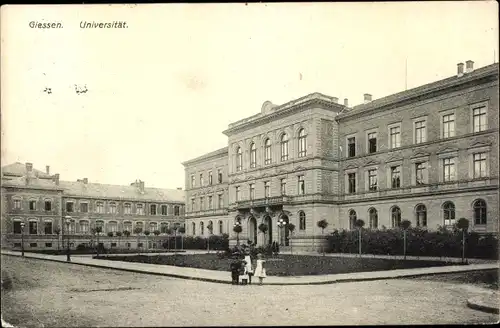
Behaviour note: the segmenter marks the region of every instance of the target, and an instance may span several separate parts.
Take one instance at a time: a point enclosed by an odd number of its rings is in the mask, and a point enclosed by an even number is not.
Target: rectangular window
[[[218,173],[218,183],[222,183],[222,172],[219,168]]]
[[[453,181],[455,178],[455,163],[453,158],[445,158],[447,159],[443,159],[443,181],[446,182]]]
[[[349,173],[348,176],[348,193],[356,193],[356,173]]]
[[[224,195],[220,194],[218,196],[218,205],[219,209],[223,208],[224,206],[223,200],[223,196]]]
[[[161,215],[164,215],[165,216],[169,214],[167,213],[168,211],[167,205],[162,205],[161,208]]]
[[[179,216],[180,214],[180,206],[174,206],[174,216]]]
[[[356,148],[355,137],[350,137],[352,138],[348,138],[348,157],[355,157],[356,155]]]
[[[473,111],[473,132],[479,132],[484,131],[487,129],[486,118],[486,108],[487,107],[483,106],[482,107],[474,108]]]
[[[368,174],[369,190],[372,191],[376,191],[377,189],[377,170],[370,170],[369,169]]]
[[[424,120],[420,121],[418,121],[414,123],[415,135],[415,143],[417,144],[421,143],[426,142],[426,121]]]
[[[240,188],[238,185],[236,188],[235,186],[235,191],[236,201],[240,201]]]
[[[204,185],[204,183],[203,174],[200,174],[199,177],[199,183],[202,188]]]
[[[250,194],[250,198],[252,201],[255,197],[255,186],[254,184],[250,184],[249,187]]]
[[[104,213],[104,203],[102,202],[96,202],[96,212],[99,213]]]
[[[15,199],[14,202],[14,209],[21,209],[21,200],[17,199]]]
[[[36,201],[34,200],[30,200],[29,203],[29,210],[33,211],[36,210]]]
[[[269,198],[271,196],[270,189],[270,183],[271,182],[267,181],[265,182],[264,183],[264,193],[266,198]]]
[[[422,163],[416,163],[415,166],[415,174],[416,174],[415,178],[416,185],[423,185],[427,182],[425,181],[426,171],[426,163],[424,162],[420,162]]]
[[[44,207],[45,211],[51,211],[52,209],[52,202],[50,201],[45,201],[44,203]]]
[[[486,153],[479,153],[477,154],[473,154],[473,166],[474,170],[473,174],[474,178],[480,178],[485,177],[487,176],[486,165]]]
[[[13,224],[13,233],[16,234],[20,234],[22,233],[21,222],[19,221],[14,221]]]
[[[138,247],[143,247],[143,243],[138,243]]]
[[[213,183],[213,176],[212,171],[209,171],[208,176],[208,181],[209,185],[212,185]]]
[[[87,234],[89,231],[89,222],[87,221],[80,221],[79,225],[80,227],[80,232],[83,234]]]
[[[204,198],[202,197],[200,197],[200,209],[199,207],[200,211],[201,211],[205,209],[204,200]]]
[[[89,212],[88,211],[88,203],[80,203],[80,212],[85,213]]]
[[[31,243],[29,244],[31,248],[36,248],[37,247],[37,243]]]
[[[377,150],[377,134],[374,132],[368,134],[368,152],[371,153],[375,153]]]
[[[447,115],[443,115],[442,119],[443,129],[443,138],[447,138],[454,137],[455,135],[455,115],[453,114],[449,114]]]
[[[38,226],[37,222],[31,221],[29,223],[29,234],[33,234],[34,235],[38,234],[37,228]]]
[[[395,167],[391,167],[391,187],[394,188],[400,188],[401,186],[401,173],[400,171],[401,167],[399,166],[393,166]]]
[[[191,211],[195,212],[194,211],[196,210],[195,205],[195,200],[193,197],[191,200]]]
[[[66,202],[66,212],[73,212],[74,210],[74,203],[72,202]]]
[[[401,146],[401,130],[400,126],[398,126],[390,128],[390,148],[397,148]]]
[[[44,233],[47,235],[49,235],[53,233],[52,226],[52,222],[44,222]]]
[[[298,194],[300,195],[304,195],[305,193],[305,183],[304,176],[299,176],[298,179]]]
[[[52,243],[45,243],[45,247],[50,248],[52,247]]]
[[[212,196],[208,196],[208,207],[209,209],[213,209],[213,198]]]
[[[193,175],[191,175],[191,188],[194,188],[195,186],[195,176]]]
[[[281,195],[286,195],[286,179],[284,178],[282,178],[280,183],[281,187]]]
[[[143,204],[137,204],[136,207],[136,211],[138,215],[144,215],[144,208]]]
[[[156,215],[157,213],[157,209],[156,205],[152,204],[151,206],[150,204],[150,215]]]
[[[124,206],[124,214],[131,214],[131,204],[129,203],[125,203]]]

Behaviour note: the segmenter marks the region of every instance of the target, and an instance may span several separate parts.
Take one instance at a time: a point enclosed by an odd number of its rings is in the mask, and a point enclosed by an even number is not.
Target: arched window
[[[210,235],[211,234],[213,233],[213,222],[210,220],[209,222],[208,220],[207,229]]]
[[[195,222],[192,222],[192,235],[194,236],[196,233],[196,226]]]
[[[203,237],[204,233],[204,222],[200,222],[200,235],[202,235]]]
[[[116,204],[115,202],[110,202],[109,205],[109,213],[114,214],[116,214],[117,211],[115,210],[117,209]]]
[[[299,230],[305,230],[306,228],[306,216],[304,212],[302,211],[300,211],[299,214]]]
[[[474,202],[473,206],[474,218],[474,223],[477,225],[483,225],[487,223],[487,210],[486,203],[483,199],[479,199]]]
[[[83,234],[88,234],[89,232],[89,221],[85,220],[81,220],[79,221],[80,233]]]
[[[372,208],[369,211],[369,224],[371,229],[377,229],[378,227],[378,213],[376,209]]]
[[[455,224],[455,205],[451,202],[448,201],[443,204],[443,211],[444,225],[447,226],[451,226]]]
[[[137,230],[138,231],[140,231],[137,233],[142,233],[144,231],[144,227],[143,222],[137,222],[136,221],[135,226]]]
[[[132,222],[129,221],[125,221],[123,224],[124,231],[132,232]]]
[[[306,155],[306,148],[307,150],[306,143],[306,136],[304,128],[299,131],[298,144],[298,157],[305,157]]]
[[[427,225],[427,214],[425,205],[421,204],[419,206],[418,204],[415,211],[416,213],[416,226],[419,227],[426,227]]]
[[[281,161],[285,161],[288,160],[288,138],[287,134],[283,134],[281,138]]]
[[[271,153],[271,143],[270,139],[266,139],[265,144],[265,159],[264,164],[266,165],[271,164],[271,158],[272,160]]]
[[[237,171],[241,171],[242,169],[242,165],[243,161],[242,156],[242,152],[241,147],[238,147],[237,150],[236,155],[237,153],[236,164],[236,169]]]
[[[355,228],[355,223],[357,219],[357,215],[355,211],[354,210],[350,210],[349,213],[349,229],[352,230]]]
[[[152,233],[153,233],[158,230],[158,226],[157,222],[150,222],[150,227],[149,231]]]
[[[399,227],[401,222],[401,211],[399,207],[396,206],[391,209],[392,227]]]
[[[218,222],[219,230],[219,234],[223,234],[223,222],[221,220]]]
[[[107,223],[107,232],[112,232],[114,233],[118,231],[118,223],[115,221],[111,221]]]
[[[179,216],[180,214],[180,206],[176,206],[178,205],[174,206],[174,216]]]
[[[250,166],[251,168],[255,168],[256,166],[256,148],[255,143],[252,143],[250,146]]]

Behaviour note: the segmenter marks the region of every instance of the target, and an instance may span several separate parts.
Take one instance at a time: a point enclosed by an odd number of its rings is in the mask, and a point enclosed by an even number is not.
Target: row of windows
[[[487,222],[487,210],[486,201],[479,199],[474,201],[472,206],[473,212],[473,216],[472,220],[475,225],[485,225]],[[448,201],[442,204],[442,213],[443,223],[445,227],[451,227],[456,223],[455,212],[455,206],[453,202]],[[418,204],[415,208],[415,225],[418,227],[427,227],[427,211],[426,206],[422,204]],[[390,216],[392,227],[399,227],[402,221],[401,210],[398,206],[393,206],[390,211]],[[368,228],[375,229],[379,228],[378,219],[378,211],[374,208],[370,208],[368,211]],[[356,220],[358,219],[356,211],[352,209],[348,212],[349,218],[349,228],[354,230]]]
[[[298,195],[305,195],[305,176],[301,175],[297,177],[297,191]],[[272,197],[271,192],[271,181],[264,181],[262,184],[264,191],[264,198]],[[280,181],[280,196],[284,196],[288,193],[286,191],[287,189],[287,179],[283,177]],[[251,200],[255,199],[255,183],[251,183],[249,186],[249,199]],[[235,186],[235,201],[239,201],[243,200],[241,194],[241,186]]]
[[[133,214],[144,215],[144,204],[136,204],[135,213],[132,212],[132,203],[124,203],[123,208],[124,214]],[[168,205],[161,205],[159,212],[156,204],[150,204],[150,215],[168,215]],[[108,213],[114,214],[118,213],[118,206],[116,202],[108,202]],[[95,213],[105,213],[103,201],[97,201],[95,204]],[[71,201],[66,201],[65,208],[67,213],[75,212],[75,204]],[[18,198],[13,198],[13,209],[22,209],[22,200]],[[85,202],[80,202],[80,212],[85,213],[89,213],[89,204]],[[38,202],[37,200],[29,200],[29,211],[36,211]],[[52,201],[48,200],[44,200],[44,211],[52,211]],[[180,216],[180,206],[176,205],[173,207],[174,211],[174,216]]]
[[[218,169],[217,172],[217,183],[219,184],[223,183],[223,180],[222,169]],[[205,186],[204,174],[200,172],[199,177],[199,186],[201,187]],[[212,171],[208,171],[208,185],[213,185],[213,173]],[[196,180],[195,175],[191,175],[191,188],[195,188],[196,186]]]
[[[487,130],[487,108],[485,103],[471,107],[472,123],[471,129],[473,133],[481,132]],[[455,136],[455,113],[449,111],[442,114],[440,118],[441,134],[440,133],[441,139],[451,138]],[[413,144],[419,144],[427,141],[427,118],[421,118],[413,121]],[[402,146],[401,139],[402,128],[401,123],[388,125],[388,144],[390,149],[398,148]],[[366,152],[369,154],[377,152],[377,131],[372,130],[366,132]],[[346,154],[347,157],[353,157],[357,156],[356,136],[352,135],[346,138],[347,153]]]
[[[207,201],[206,207],[205,204],[205,197],[200,197],[199,200],[199,205],[198,210],[201,211],[208,209],[209,210],[215,209],[214,206],[214,197],[212,196],[208,196],[206,197]],[[217,197],[217,204],[216,204],[218,209],[223,209],[224,207],[224,195],[222,194],[218,194]],[[195,211],[196,209],[196,200],[195,198],[191,198],[191,211]]]
[[[303,231],[304,230],[306,229],[306,216],[304,212],[303,211],[299,211],[299,230]],[[219,220],[217,225],[218,227],[218,231],[219,235],[224,233],[223,221]],[[210,234],[214,233],[214,229],[213,222],[210,220],[207,225],[207,230]],[[203,221],[199,223],[199,231],[200,235],[204,235],[205,233],[205,225]],[[191,231],[192,235],[196,235],[196,223],[192,221],[191,226]]]
[[[471,178],[476,179],[488,177],[487,162],[487,153],[477,153],[472,155],[472,163]],[[457,159],[454,157],[441,159],[441,167],[440,182],[449,182],[456,181],[457,177],[456,172]],[[428,183],[428,174],[429,162],[418,162],[413,164],[412,179],[412,185],[424,185]],[[392,166],[389,166],[389,177],[388,184],[389,188],[400,188],[402,185],[402,165],[396,165]],[[366,171],[367,189],[369,191],[375,191],[381,188],[378,181],[378,169],[370,169]],[[357,193],[357,172],[350,172],[345,174],[347,179],[346,188],[346,193]]]
[[[90,233],[90,222],[87,220],[78,220],[80,221],[71,220],[67,233],[73,234],[77,233],[86,234]],[[158,226],[158,222],[150,222],[147,226],[149,232],[159,231],[161,233],[168,233],[170,228],[180,228],[180,223],[175,223],[171,226],[169,222],[161,222]],[[145,224],[142,222],[135,222],[134,224],[130,221],[125,221],[123,224],[123,231],[128,231],[132,233],[143,233]],[[97,227],[101,227],[103,233],[112,232],[118,232],[118,222],[114,221],[109,221],[106,225],[103,221],[97,220],[95,226]],[[39,234],[38,229],[39,221],[29,220],[27,227],[27,233],[31,235],[35,235]],[[53,229],[53,225],[52,221],[47,220],[43,222],[43,232],[47,235],[57,232]],[[23,233],[23,228],[20,220],[15,220],[13,223],[13,234],[19,234]],[[66,229],[65,224],[64,227]]]
[[[298,135],[298,142],[297,155],[299,158],[306,157],[307,153],[307,137],[304,129],[300,129]],[[280,144],[280,161],[284,162],[289,160],[289,136],[285,133],[281,135]],[[268,137],[264,142],[264,146],[263,150],[264,158],[263,164],[268,165],[272,163],[272,145],[271,141]],[[253,141],[250,145],[250,155],[249,168],[257,168],[257,148]],[[241,147],[236,148],[236,164],[235,162],[236,171],[241,171],[243,168],[243,152]]]

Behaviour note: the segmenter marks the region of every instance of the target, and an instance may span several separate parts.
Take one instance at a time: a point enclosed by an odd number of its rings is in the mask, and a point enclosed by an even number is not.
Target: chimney
[[[144,183],[144,182],[145,181],[139,180],[139,189],[141,193],[144,193],[144,187],[145,189]]]
[[[47,165],[46,168],[46,174],[49,175],[50,175],[50,166]]]
[[[462,77],[464,73],[464,64],[462,63],[458,63],[457,66],[457,77]]]
[[[336,97],[332,97],[332,101],[336,104],[337,104],[339,99]]]
[[[464,72],[468,73],[471,73],[473,70],[473,66],[474,62],[472,60],[468,60],[467,62],[466,60],[466,71]]]
[[[33,167],[33,164],[31,163],[25,163],[26,169],[27,172],[31,172]]]
[[[59,175],[58,173],[54,175],[54,180],[56,185],[60,185],[59,184],[60,173]]]
[[[182,187],[178,187],[177,190],[182,190]]]
[[[346,97],[344,100],[344,106],[348,107],[348,100]]]
[[[372,101],[372,95],[370,94],[365,93],[364,96],[364,104],[366,104]]]
[[[83,181],[84,184],[88,184],[88,178],[84,178]]]

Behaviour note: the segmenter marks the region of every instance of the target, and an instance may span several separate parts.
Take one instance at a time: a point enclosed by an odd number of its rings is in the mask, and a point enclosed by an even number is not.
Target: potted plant
[[[326,229],[329,224],[328,223],[325,219],[323,219],[317,222],[317,226],[321,229],[322,233],[322,237],[324,233],[324,229]],[[325,255],[324,250],[324,243],[322,239],[322,250],[323,256]]]

